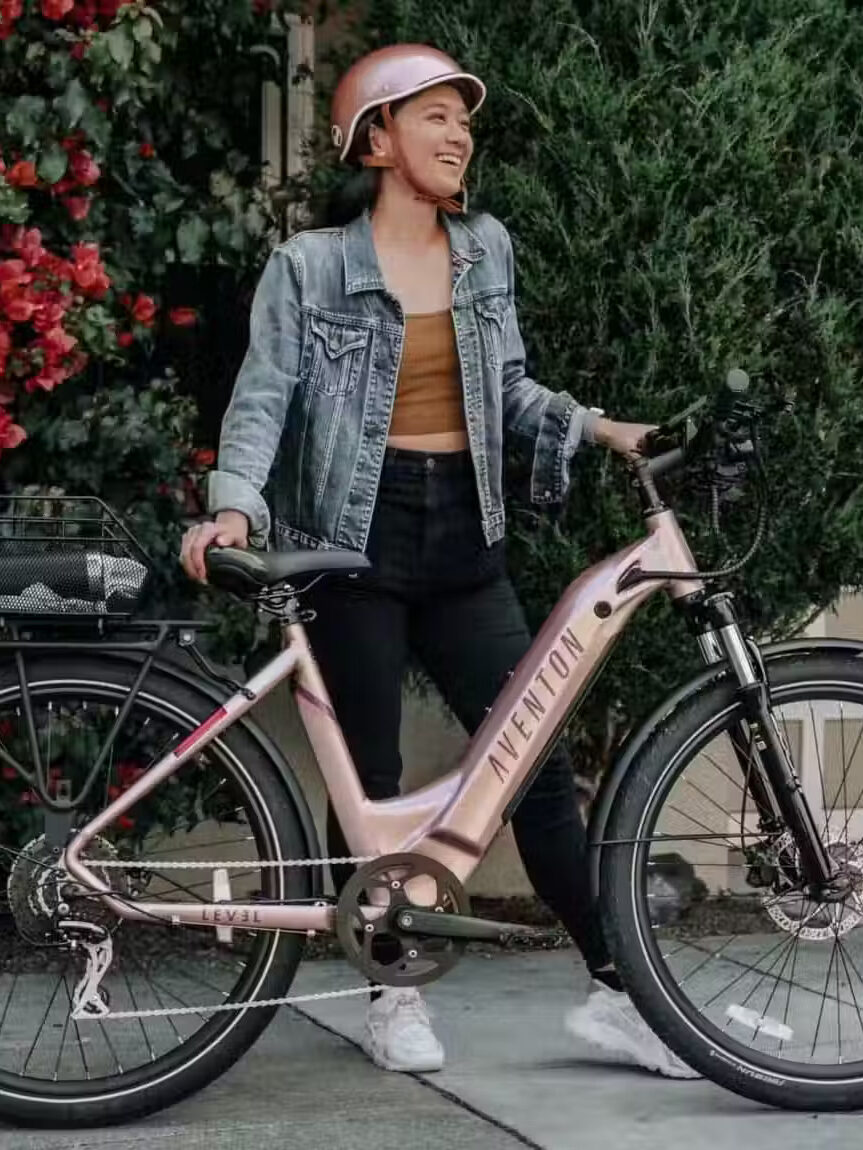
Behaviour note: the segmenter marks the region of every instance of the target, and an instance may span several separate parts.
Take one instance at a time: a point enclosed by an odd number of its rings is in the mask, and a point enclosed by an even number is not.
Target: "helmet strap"
[[[440,209],[452,214],[464,214],[467,210],[467,190],[463,179],[461,184],[460,199],[453,197],[440,197],[428,193],[414,176],[404,158],[403,153],[398,141],[398,133],[390,109],[390,103],[381,106],[384,125],[392,141],[393,155],[389,157],[371,154],[360,157],[361,164],[366,167],[388,168],[397,170],[406,180],[420,199],[433,203]]]

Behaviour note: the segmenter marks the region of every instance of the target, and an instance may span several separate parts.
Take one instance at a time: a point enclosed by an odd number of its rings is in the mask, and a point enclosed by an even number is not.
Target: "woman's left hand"
[[[620,422],[599,418],[594,429],[594,437],[596,444],[607,447],[613,451],[629,458],[639,457],[643,452],[644,440],[647,434],[655,430],[657,426],[637,423]]]

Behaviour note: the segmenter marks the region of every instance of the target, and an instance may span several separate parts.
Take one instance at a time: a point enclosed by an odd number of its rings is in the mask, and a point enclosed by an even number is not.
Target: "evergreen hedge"
[[[473,207],[488,209],[508,226],[515,243],[520,321],[534,378],[621,418],[659,422],[697,397],[715,391],[731,366],[747,369],[757,397],[790,396],[795,409],[764,429],[773,492],[769,539],[736,586],[748,622],[761,636],[790,634],[846,587],[860,587],[863,568],[863,432],[861,273],[863,246],[863,23],[854,5],[834,0],[525,0],[517,4],[488,0],[373,0],[362,30],[369,44],[409,40],[435,43],[486,79],[490,95],[475,123],[477,150],[469,175]],[[577,462],[571,497],[561,518],[538,514],[521,499],[516,465],[510,521],[512,567],[532,621],[537,623],[575,572],[638,535],[642,523],[622,466],[600,451],[586,451]],[[584,768],[601,766],[634,719],[699,662],[697,653],[668,604],[655,602],[625,638],[586,705],[572,738],[582,744]],[[677,502],[699,557],[713,559],[704,501],[682,490]],[[729,518],[729,543],[744,546],[753,523],[745,503]]]

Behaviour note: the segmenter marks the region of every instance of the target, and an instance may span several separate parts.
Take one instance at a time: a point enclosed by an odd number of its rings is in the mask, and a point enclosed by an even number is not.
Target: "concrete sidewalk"
[[[168,1111],[126,1127],[80,1132],[0,1130],[0,1150],[145,1150],[373,1150],[514,1150],[525,1145],[550,1150],[682,1150],[706,1144],[713,1150],[793,1150],[858,1147],[861,1135],[860,1116],[792,1114],[766,1110],[702,1081],[668,1081],[627,1067],[604,1064],[569,1038],[563,1027],[563,1013],[585,994],[586,976],[571,952],[466,957],[453,972],[426,992],[449,1057],[444,1072],[416,1077],[378,1072],[355,1047],[364,1010],[363,1000],[330,1001],[282,1011],[260,1041],[233,1070],[203,1092]],[[299,994],[357,985],[357,974],[341,962],[305,963],[294,987]]]

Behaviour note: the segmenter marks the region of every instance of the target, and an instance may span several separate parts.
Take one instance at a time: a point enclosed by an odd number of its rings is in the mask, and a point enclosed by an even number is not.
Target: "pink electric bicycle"
[[[708,666],[633,733],[594,805],[590,834],[597,891],[613,955],[633,999],[651,1026],[686,1061],[722,1086],[778,1107],[836,1110],[863,1106],[863,680],[862,649],[854,643],[800,642],[762,648],[742,633],[721,581],[751,558],[765,531],[764,499],[750,551],[725,569],[701,573],[655,481],[686,464],[723,495],[758,468],[757,412],[735,373],[712,414],[687,412],[654,435],[650,453],[631,467],[644,512],[645,536],[571,581],[452,771],[412,794],[376,803],[364,795],[304,632],[303,587],[332,571],[363,576],[365,556],[339,550],[292,553],[209,552],[210,582],[249,599],[281,622],[283,650],[243,685],[224,678],[197,649],[198,622],[133,618],[147,572],[146,560],[123,525],[99,501],[15,501],[0,519],[0,763],[5,791],[0,822],[0,864],[6,894],[0,938],[0,1116],[13,1122],[65,1126],[124,1121],[170,1104],[216,1078],[252,1045],[280,1005],[299,1001],[288,993],[310,932],[334,932],[359,977],[340,994],[367,994],[369,981],[406,986],[428,983],[452,969],[470,940],[503,939],[515,928],[472,917],[464,887],[597,676],[616,639],[643,601],[664,590],[685,616]],[[352,853],[348,860],[323,859],[306,801],[287,760],[248,716],[257,702],[281,682],[288,682]],[[337,901],[324,893],[326,864],[351,861],[357,869]],[[669,864],[689,876],[689,896],[675,898],[667,880]]]

